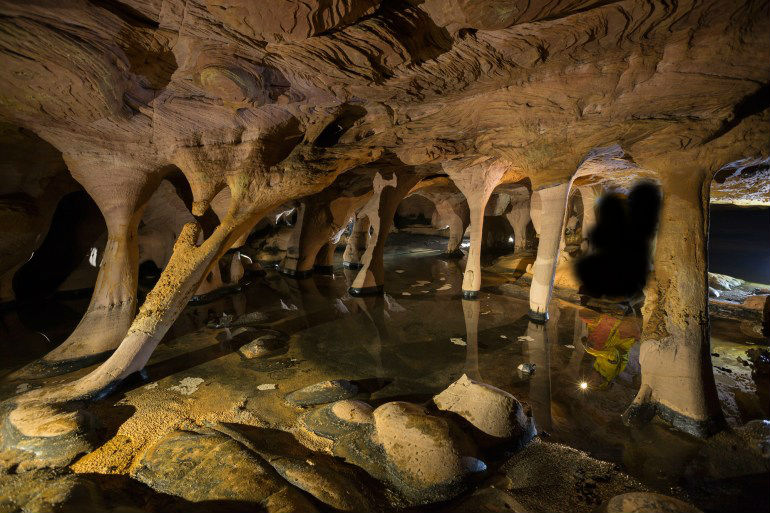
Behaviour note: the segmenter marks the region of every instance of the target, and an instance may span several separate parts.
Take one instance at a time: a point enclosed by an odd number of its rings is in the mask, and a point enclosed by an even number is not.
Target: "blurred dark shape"
[[[597,210],[597,223],[589,235],[590,251],[576,262],[576,273],[581,283],[580,293],[595,297],[607,296],[614,297],[633,297],[640,293],[645,285],[650,268],[651,248],[658,225],[661,202],[661,196],[658,186],[650,182],[642,182],[635,186],[626,198],[619,194],[610,194],[603,197],[599,202]]]

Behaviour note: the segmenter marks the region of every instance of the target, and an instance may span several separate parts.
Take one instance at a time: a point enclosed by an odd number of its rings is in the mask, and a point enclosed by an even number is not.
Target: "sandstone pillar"
[[[307,215],[308,209],[307,201],[303,201],[297,206],[296,217],[296,221],[288,240],[286,253],[279,267],[279,271],[283,274],[298,278],[305,278],[312,274],[312,267],[303,271],[299,270],[301,256],[302,246],[303,228],[310,216]]]
[[[465,167],[445,166],[445,170],[454,183],[466,198],[470,213],[470,244],[462,287],[464,299],[473,299],[477,297],[481,282],[481,273],[480,256],[485,208],[490,196],[499,183],[508,167],[506,162],[495,162],[485,161],[480,164]]]
[[[679,161],[660,173],[663,189],[663,201],[654,259],[654,270],[645,288],[644,321],[640,350],[642,384],[634,401],[624,414],[624,422],[631,424],[644,422],[657,415],[681,430],[697,436],[707,436],[720,428],[724,421],[716,389],[710,354],[708,303],[707,246],[710,182],[705,172],[689,167],[683,168]]]
[[[369,233],[369,221],[368,216],[357,214],[343,255],[343,267],[350,269],[360,269],[362,266],[361,261],[361,257],[366,250]]]
[[[448,219],[449,231],[449,237],[444,254],[447,256],[463,256],[460,247],[465,231],[470,223],[470,212],[466,201],[455,204],[449,200],[435,204],[441,218]]]
[[[306,199],[298,213],[298,220],[284,259],[280,269],[283,274],[303,279],[313,273],[314,269],[329,274],[333,267],[333,255],[339,235],[355,210],[368,199],[370,193],[367,188],[365,193],[358,191],[352,192],[340,184],[333,188],[329,188],[322,192]]]
[[[374,178],[373,184],[374,194],[362,209],[359,215],[366,215],[369,219],[369,238],[366,250],[361,258],[361,268],[349,290],[350,294],[355,296],[377,294],[382,293],[384,284],[384,270],[383,259],[385,243],[392,225],[394,215],[399,203],[420,179],[411,169],[390,172],[390,178],[386,179],[379,172]]]
[[[570,186],[567,182],[557,185],[534,191],[532,204],[538,211],[532,213],[532,219],[537,221],[536,227],[540,234],[536,259],[533,268],[532,284],[530,288],[530,318],[538,322],[545,322],[548,318],[548,305],[551,298],[555,273],[559,255],[563,224],[568,194]]]
[[[321,274],[332,275],[334,267],[334,255],[337,247],[335,243],[330,240],[323,245],[317,253],[314,265],[314,270]]]
[[[85,314],[70,336],[51,352],[12,375],[12,379],[50,376],[72,371],[105,359],[118,346],[128,330],[137,308],[138,254],[138,228],[143,209],[159,182],[159,178],[141,169],[132,169],[135,165],[117,157],[104,157],[86,161],[67,159],[67,163],[74,178],[81,183],[100,209],[107,226],[108,238],[99,267],[99,271],[90,302]],[[105,179],[104,173],[110,173],[110,180]]]
[[[601,192],[596,186],[583,186],[577,188],[581,195],[583,208],[582,227],[582,234],[583,242],[580,249],[584,252],[588,250],[588,238],[590,232],[596,224],[596,204]]]
[[[514,251],[518,252],[533,246],[533,241],[527,239],[527,228],[531,220],[530,213],[530,196],[529,191],[523,187],[516,190],[516,193],[511,195],[511,207],[510,211],[506,213],[506,218],[511,225],[514,232]]]

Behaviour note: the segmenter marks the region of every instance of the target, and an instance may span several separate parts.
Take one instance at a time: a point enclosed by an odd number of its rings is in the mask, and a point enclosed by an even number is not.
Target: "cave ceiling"
[[[569,179],[597,148],[619,147],[627,160],[641,166],[661,156],[697,153],[715,170],[738,159],[767,157],[770,68],[770,7],[762,1],[642,1],[362,0],[191,0],[3,1],[0,5],[0,122],[28,130],[60,150],[68,164],[104,154],[119,155],[115,162],[131,161],[148,173],[173,163],[183,170],[197,196],[212,196],[231,176],[256,170],[270,183],[300,164],[306,172],[334,175],[364,165],[406,164],[427,175],[447,161],[485,158],[506,159],[513,180],[528,176],[535,187]],[[100,158],[72,173],[96,173],[108,180],[115,172]]]

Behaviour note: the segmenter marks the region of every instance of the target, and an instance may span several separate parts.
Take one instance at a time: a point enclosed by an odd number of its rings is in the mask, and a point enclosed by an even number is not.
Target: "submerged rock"
[[[735,430],[738,435],[746,441],[748,447],[756,450],[763,458],[770,459],[770,420],[764,419],[756,419],[750,421],[744,425]]]
[[[612,498],[598,509],[596,513],[701,513],[701,511],[693,506],[681,500],[655,493],[645,492],[632,492],[616,496]]]
[[[303,418],[304,425],[311,433],[333,440],[353,431],[359,430],[365,426],[371,426],[373,422],[373,408],[365,402],[353,400],[342,400],[321,407],[307,413]]]
[[[238,351],[244,358],[249,359],[267,357],[277,354],[280,349],[284,347],[283,341],[273,334],[265,334],[256,338],[250,342],[240,347]]]
[[[522,363],[517,366],[517,369],[523,373],[527,374],[531,374],[535,372],[537,366],[533,363]]]
[[[145,452],[133,472],[133,476],[156,490],[195,502],[206,501],[234,501],[251,502],[269,512],[313,512],[318,511],[300,491],[291,486],[263,459],[234,440],[216,432],[199,433],[177,430],[166,435],[156,444]]]
[[[346,380],[330,380],[311,385],[293,392],[286,396],[286,401],[291,404],[302,407],[323,404],[350,398],[354,397],[358,392],[358,386]]]
[[[470,472],[463,460],[463,456],[474,456],[475,451],[471,444],[449,420],[428,414],[425,408],[407,402],[389,402],[374,410],[375,440],[381,444],[386,458],[386,464],[390,481],[406,498],[414,503],[425,503],[450,498],[462,492],[466,487],[465,478]]]
[[[268,320],[268,316],[262,312],[256,311],[240,315],[235,321],[231,322],[230,326],[233,327],[247,326],[247,325],[263,323]]]
[[[503,490],[493,487],[479,489],[451,509],[451,513],[476,513],[484,511],[495,512],[518,513],[528,513],[533,510],[526,508],[522,505],[512,496]]]
[[[237,441],[261,457],[277,471],[289,483],[313,496],[319,501],[340,511],[366,512],[375,510],[372,504],[383,500],[378,491],[382,486],[368,477],[361,469],[342,463],[337,459],[308,449],[289,433],[278,430],[251,426],[218,424],[214,428]]]
[[[532,439],[536,432],[532,418],[527,416],[521,403],[511,394],[493,386],[472,380],[464,375],[432,399],[440,410],[456,413],[467,421],[481,433],[480,441],[485,444],[492,443],[514,443],[518,445],[523,445]]]

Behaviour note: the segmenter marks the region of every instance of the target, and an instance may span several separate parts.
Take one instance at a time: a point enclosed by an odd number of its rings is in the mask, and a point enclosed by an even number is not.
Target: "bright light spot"
[[[588,387],[588,383],[584,381],[580,383],[579,386],[581,390],[586,390]]]
[[[89,264],[93,267],[97,267],[97,262],[98,250],[96,247],[92,247],[90,251],[89,258]]]
[[[514,242],[514,238],[511,236],[509,236],[508,241],[509,243],[513,243]]]
[[[470,246],[470,242],[462,242],[460,245],[461,248],[469,248]]]

